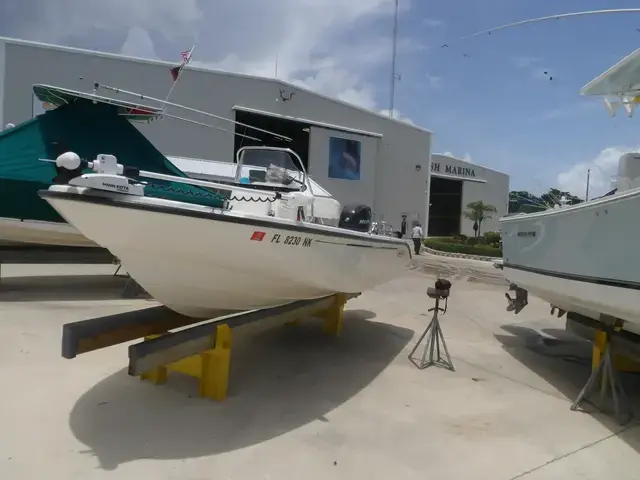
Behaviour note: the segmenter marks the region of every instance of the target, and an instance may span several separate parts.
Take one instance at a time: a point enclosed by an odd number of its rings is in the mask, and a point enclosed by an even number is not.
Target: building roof
[[[190,64],[187,68],[191,70],[245,78],[250,78],[279,85],[291,89],[295,89],[331,102],[348,107],[379,118],[417,130],[424,133],[432,134],[432,131],[404,121],[395,119],[371,110],[340,100],[321,94],[307,88],[276,78],[271,78],[225,71],[209,69],[201,67],[197,67]],[[106,58],[121,59],[154,65],[161,65],[169,67],[175,66],[176,62],[169,62],[158,60],[146,59],[123,55],[78,48],[55,45],[0,36],[0,42],[42,48],[92,55]]]
[[[640,49],[638,49],[586,84],[580,91],[580,95],[624,95],[637,94],[640,90]]]
[[[461,158],[451,155],[443,153],[431,153],[432,158],[436,156],[447,158],[469,165],[471,167],[477,167],[497,173],[503,175],[508,176],[508,174],[486,166],[472,162],[467,161]]]

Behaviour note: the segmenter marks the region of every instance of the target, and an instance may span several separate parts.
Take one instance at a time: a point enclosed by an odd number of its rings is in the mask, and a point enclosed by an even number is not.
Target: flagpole
[[[399,1],[400,0],[395,0],[394,21],[393,26],[392,47],[391,74],[389,108],[389,112],[388,114],[390,118],[394,118],[395,91],[396,81],[398,77],[396,70],[397,43],[398,31]]]
[[[183,59],[183,61],[179,71],[176,79],[173,83],[165,99],[165,104],[162,106],[164,110],[168,101],[182,74],[183,70],[190,61],[194,50],[196,49],[197,41],[189,51],[187,59]]]

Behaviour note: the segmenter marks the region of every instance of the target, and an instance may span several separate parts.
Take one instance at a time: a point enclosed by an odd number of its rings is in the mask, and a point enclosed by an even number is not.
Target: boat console
[[[244,147],[238,152],[235,181],[217,182],[171,176],[145,171],[119,164],[115,155],[101,154],[93,161],[85,161],[73,152],[62,153],[55,161],[60,178],[58,183],[89,189],[87,193],[99,191],[131,196],[145,197],[145,187],[151,186],[141,178],[147,178],[201,187],[203,194],[219,195],[221,204],[216,208],[246,215],[255,215],[302,222],[335,225],[344,229],[380,236],[400,237],[387,222],[374,222],[372,210],[369,206],[361,204],[350,204],[343,207],[335,198],[314,195],[313,190],[299,157],[290,149],[270,147]],[[257,181],[242,177],[243,167],[247,160],[265,168],[265,176]],[[91,169],[94,173],[84,173],[85,169]]]
[[[265,150],[271,153],[264,182],[244,183],[239,177],[236,182],[212,182],[188,178],[177,177],[145,171],[119,164],[114,155],[100,154],[94,161],[85,161],[73,152],[65,152],[54,161],[59,172],[59,183],[99,191],[135,196],[145,196],[145,187],[150,184],[137,178],[147,178],[196,186],[205,189],[213,195],[218,194],[225,210],[239,211],[244,214],[261,215],[297,221],[304,221],[312,223],[330,223],[338,221],[342,204],[330,197],[316,197],[313,193],[304,170],[296,171],[293,164],[277,165],[273,163],[276,153],[297,155],[289,150],[266,147]],[[240,156],[238,171],[242,171],[242,156]],[[244,147],[256,153],[259,149],[255,147]],[[83,173],[88,168],[94,173]]]

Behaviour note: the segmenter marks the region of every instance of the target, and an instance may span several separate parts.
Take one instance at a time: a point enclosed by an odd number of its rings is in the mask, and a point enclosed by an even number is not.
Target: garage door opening
[[[451,236],[460,234],[462,210],[462,181],[440,178],[432,176],[429,197],[429,211],[428,236]]]
[[[305,123],[271,116],[236,110],[236,121],[291,138],[291,142],[260,131],[236,124],[235,129],[235,133],[257,138],[261,141],[252,140],[238,135],[235,136],[234,152],[234,163],[237,151],[242,147],[247,146],[264,146],[289,148],[299,155],[306,170],[308,171],[309,155],[309,138],[310,126]]]

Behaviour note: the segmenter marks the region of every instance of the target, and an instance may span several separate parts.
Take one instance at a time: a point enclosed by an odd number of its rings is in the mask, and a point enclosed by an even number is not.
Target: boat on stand
[[[617,179],[612,189],[604,196],[573,205],[563,202],[544,211],[506,216],[500,219],[502,234],[504,275],[511,283],[510,289],[515,291],[515,298],[509,297],[508,309],[517,313],[527,305],[528,292],[547,301],[558,316],[570,311],[595,320],[600,320],[602,316],[613,317],[624,322],[623,329],[640,335],[640,258],[637,254],[637,240],[640,235],[640,224],[637,220],[640,210],[640,152],[623,154],[619,161]],[[581,94],[604,96],[605,106],[612,116],[622,107],[630,118],[640,100],[640,48],[582,88]]]
[[[273,307],[301,300],[319,298],[338,293],[359,293],[387,282],[403,272],[411,260],[410,248],[404,240],[392,236],[375,234],[371,230],[373,215],[370,207],[363,205],[342,205],[334,198],[316,195],[300,157],[292,149],[271,147],[242,147],[237,153],[234,179],[216,182],[156,173],[121,164],[108,150],[91,160],[82,159],[74,152],[66,152],[57,157],[55,164],[65,181],[39,191],[39,195],[86,238],[107,249],[120,260],[134,279],[157,300],[173,310],[190,317],[209,318],[221,309],[241,311]],[[199,189],[181,199],[150,195],[159,181],[174,187],[178,184]],[[245,165],[264,165],[263,174],[248,178],[243,175]]]
[[[201,126],[225,131],[252,140],[259,140],[248,134],[243,135],[223,128],[168,114],[165,109],[145,103],[127,101],[122,99],[48,85],[38,84],[33,86],[33,94],[45,107],[44,113],[17,125],[12,125],[0,131],[0,245],[30,245],[72,247],[98,247],[94,242],[86,238],[37,195],[38,191],[53,184],[60,173],[53,164],[39,161],[40,158],[54,158],[67,151],[74,151],[84,158],[95,158],[99,153],[109,152],[128,165],[157,173],[213,180],[231,180],[235,174],[233,159],[215,160],[199,160],[167,156],[158,151],[134,125],[159,121],[166,117],[174,118]],[[168,189],[164,187],[146,193],[173,198],[194,199],[185,192],[196,190],[200,187],[182,185],[178,188]],[[264,176],[265,166],[244,165],[243,177]],[[317,196],[332,196],[313,180],[308,179]],[[262,131],[286,142],[287,138],[272,132]],[[196,110],[200,114],[218,119],[223,117]],[[253,127],[245,129],[250,132]]]

